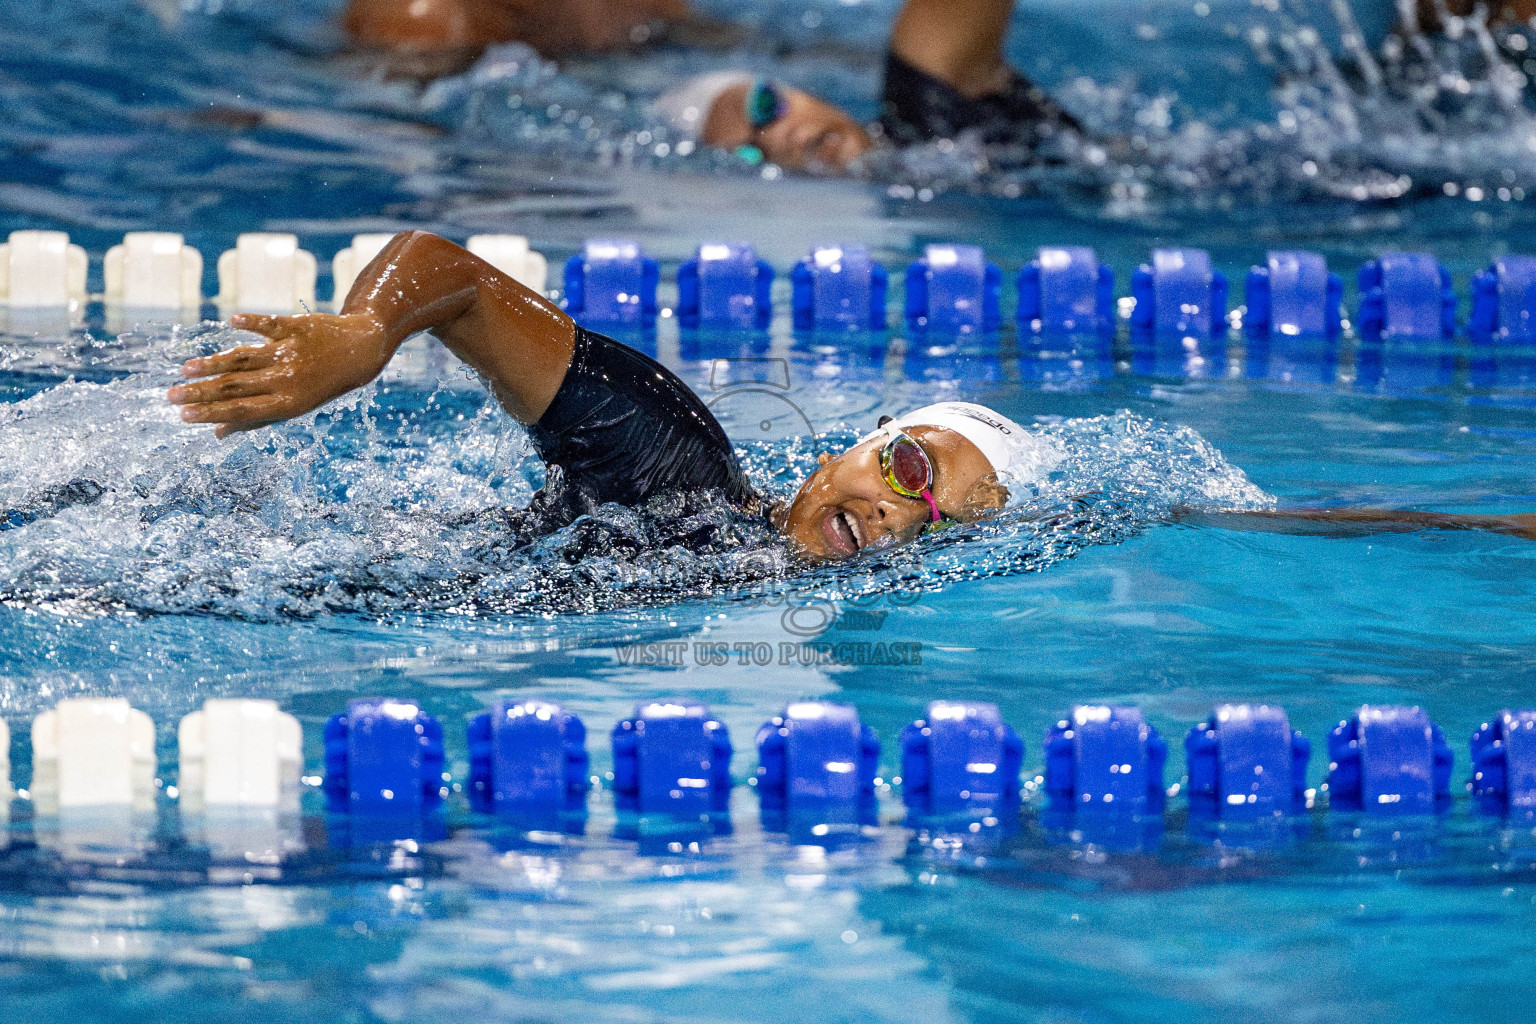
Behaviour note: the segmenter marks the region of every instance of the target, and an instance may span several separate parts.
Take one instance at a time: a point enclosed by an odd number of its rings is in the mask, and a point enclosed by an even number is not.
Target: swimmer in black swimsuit
[[[886,483],[878,445],[872,441],[826,463],[790,506],[769,507],[752,489],[722,428],[699,399],[672,372],[640,353],[578,325],[556,306],[458,246],[425,231],[398,234],[357,278],[340,313],[293,316],[236,315],[231,325],[265,335],[267,341],[188,361],[182,371],[191,380],[169,390],[185,421],[216,424],[219,437],[297,417],[375,379],[408,336],[429,330],[483,377],[506,410],[525,425],[547,469],[547,485],[513,527],[517,534],[551,532],[608,502],[636,506],[659,494],[712,490],[742,510],[766,515],[799,552],[813,559],[847,557],[866,547],[913,540],[938,517],[968,521],[1003,503],[988,457],[961,433],[933,425],[913,424],[906,431],[923,448],[907,452],[931,464],[927,496],[899,494]]]
[[[879,120],[882,135],[898,146],[971,136],[988,145],[1015,147],[1023,160],[1041,159],[1040,146],[1064,132],[1081,132],[1076,120],[1004,61],[1003,43],[1015,0],[906,0],[895,22],[887,54]],[[872,136],[846,113],[799,90],[775,83],[766,83],[781,101],[775,104],[759,95],[765,84],[746,75],[716,74],[698,77],[658,100],[658,106],[675,130],[691,132],[717,148],[756,147],[768,160],[793,169],[838,170],[874,145]]]
[[[400,233],[358,276],[340,313],[292,316],[236,315],[231,325],[263,335],[266,340],[184,363],[185,382],[167,393],[186,422],[215,424],[219,438],[297,417],[373,380],[410,335],[429,330],[482,376],[505,409],[526,426],[548,470],[548,482],[514,532],[550,532],[609,502],[635,506],[667,493],[715,491],[743,511],[764,514],[806,560],[825,561],[910,541],[943,522],[971,522],[1005,506],[1009,473],[1030,462],[1026,430],[984,407],[945,402],[887,424],[837,458],[826,457],[790,503],[769,507],[748,483],[727,436],[697,396],[660,364],[602,335],[584,330],[556,306],[458,246],[425,231]],[[1441,528],[1478,529],[1536,538],[1536,516],[1472,517],[1362,510],[1214,514],[1191,510],[1216,525],[1312,532]]]

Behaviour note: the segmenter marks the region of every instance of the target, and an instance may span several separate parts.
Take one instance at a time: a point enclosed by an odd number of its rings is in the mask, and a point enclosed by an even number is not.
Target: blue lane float
[[[783,820],[796,819],[814,824],[869,822],[875,821],[875,784],[881,744],[872,728],[860,722],[856,709],[849,705],[816,701],[792,703],[760,728],[756,737],[760,765],[757,774],[757,789],[765,823],[778,824]]]
[[[730,770],[731,744],[726,726],[711,715],[704,703],[680,698],[639,703],[633,715],[615,724],[612,733],[615,800],[618,810],[696,820],[726,810],[731,786]]]
[[[679,324],[685,328],[767,329],[771,320],[771,293],[774,271],[768,263],[757,258],[754,248],[749,244],[712,242],[700,245],[695,256],[680,265],[677,278]]]
[[[796,264],[791,274],[793,327],[798,331],[885,331],[888,275],[884,267],[874,261],[865,245],[818,245],[807,257]]]
[[[1328,738],[1330,803],[1338,809],[1399,814],[1430,814],[1448,800],[1453,755],[1439,726],[1419,707],[1366,705],[1331,731]]]
[[[1273,335],[1336,338],[1342,331],[1343,280],[1339,275],[1329,272],[1323,255],[1301,251],[1271,251],[1264,266],[1250,268],[1245,284],[1246,311],[1244,325],[1249,336],[1267,338]]]
[[[324,726],[324,792],[329,810],[355,816],[354,831],[389,819],[379,841],[398,837],[398,822],[414,821],[410,837],[442,833],[434,815],[448,794],[441,725],[413,700],[366,698],[353,701]],[[809,701],[793,703],[759,729],[757,784],[765,825],[804,810],[804,822],[873,825],[880,740],[849,705]],[[698,701],[677,698],[645,702],[613,729],[615,803],[619,810],[726,828],[732,747],[726,727]],[[1079,830],[1113,818],[1161,818],[1166,744],[1135,707],[1083,705],[1048,730],[1044,747],[1046,815]],[[938,701],[900,734],[902,797],[914,820],[960,814],[973,818],[1019,808],[1023,743],[991,703]],[[1308,809],[1305,786],[1310,745],[1277,706],[1220,704],[1185,736],[1191,818],[1271,817]],[[476,811],[583,810],[589,777],[584,724],[557,704],[538,700],[502,700],[468,721],[468,800]],[[1328,734],[1328,790],[1333,808],[1419,815],[1448,803],[1454,758],[1441,730],[1421,708],[1366,705]],[[1486,810],[1536,815],[1536,709],[1503,711],[1472,734],[1470,791]],[[58,749],[90,751],[96,734],[50,713],[33,724],[34,766],[41,772],[59,758]],[[182,730],[183,780],[194,777],[209,752],[187,740],[200,726],[191,715]],[[141,771],[118,764],[100,784]],[[291,758],[297,771],[299,733],[294,723]],[[143,715],[137,728],[149,736],[153,724]],[[34,795],[46,783],[34,777]]]
[[[1103,811],[1122,816],[1161,816],[1165,801],[1163,774],[1167,753],[1166,743],[1136,707],[1083,705],[1074,708],[1070,718],[1059,721],[1047,731],[1045,742],[1045,788],[1054,808],[1063,811]]]
[[[0,308],[52,310],[87,301],[163,310],[194,309],[202,300],[196,287],[186,292],[184,266],[200,267],[202,258],[175,234],[136,232],[106,255],[106,292],[86,294],[89,258],[61,232],[18,231],[0,246],[0,259],[28,271],[7,284],[0,276]],[[1387,338],[1451,339],[1456,329],[1456,296],[1449,273],[1428,253],[1388,252],[1360,267],[1358,328],[1365,341]],[[1044,247],[1017,275],[1019,327],[1030,332],[1082,333],[1114,329],[1114,274],[1087,246]],[[792,270],[793,321],[796,331],[885,331],[888,273],[861,244],[819,245]],[[593,238],[565,264],[563,306],[580,322],[607,329],[654,327],[661,267],[634,240]],[[1224,334],[1228,284],[1203,249],[1160,249],[1132,275],[1132,331],[1211,337]],[[1288,334],[1338,336],[1342,283],[1319,254],[1277,250],[1247,275],[1245,327],[1251,338]],[[678,268],[679,314],[682,325],[762,330],[770,322],[772,268],[746,243],[707,242]],[[944,331],[992,330],[1001,275],[972,245],[933,246],[908,269],[915,278],[908,312],[918,326]],[[1536,255],[1506,254],[1473,277],[1468,334],[1474,342],[1536,343]],[[537,290],[544,287],[544,259],[519,236],[476,236],[467,240],[468,249]],[[155,297],[128,302],[122,280],[132,244],[174,247],[177,261],[143,266]],[[311,258],[291,235],[250,234],[240,240],[272,249],[287,270]],[[344,261],[354,273],[389,237],[369,234],[338,254],[338,286]],[[244,310],[249,289],[235,286],[225,297]],[[301,287],[278,303],[286,312],[303,304]],[[941,263],[954,257],[953,272],[936,273],[935,250]],[[976,304],[976,266],[982,267],[982,300]]]
[[[1362,266],[1357,274],[1360,303],[1358,325],[1362,337],[1368,340],[1403,338],[1426,340],[1447,340],[1453,337],[1455,329],[1456,298],[1449,272],[1428,253],[1388,252]]]
[[[929,704],[926,716],[904,727],[900,740],[904,803],[910,812],[923,817],[966,813],[984,813],[1016,808],[1020,798],[1019,775],[1022,763],[1023,741],[1002,719],[996,705],[990,703],[938,701]]]
[[[1286,384],[1332,384],[1337,377],[1338,353],[1337,338],[1342,332],[1342,277],[1328,271],[1324,258],[1317,253],[1277,251],[1268,254],[1265,266],[1251,268],[1245,283],[1246,311],[1243,324],[1247,339],[1244,368],[1248,377]]]
[[[565,310],[581,324],[594,327],[643,328],[654,325],[657,312],[658,262],[643,253],[637,242],[620,239],[588,239],[582,252],[568,260],[564,267]]]
[[[1299,732],[1291,729],[1284,710],[1273,705],[1218,705],[1207,720],[1191,728],[1185,739],[1191,814],[1207,817],[1253,818],[1301,811],[1306,809],[1306,773],[1311,751],[1310,742]]]
[[[1508,254],[1495,259],[1488,269],[1474,275],[1472,282],[1472,310],[1467,332],[1474,342],[1486,343],[1500,341],[1522,344],[1536,342],[1536,256]]]
[[[471,806],[480,812],[515,813],[574,811],[583,808],[588,784],[588,756],[585,744],[585,727],[579,718],[553,703],[535,700],[498,700],[489,711],[471,718],[467,730],[470,767],[467,794]]]
[[[1485,809],[1505,813],[1536,815],[1536,710],[1503,710],[1492,722],[1483,723],[1473,734],[1470,741],[1473,792]]]
[[[331,811],[388,817],[417,817],[440,806],[443,796],[443,734],[439,720],[423,712],[415,701],[386,698],[367,698],[350,701],[347,712],[330,718],[324,729],[325,773],[323,788]]]
[[[1035,258],[1017,276],[1017,320],[1020,330],[1048,334],[1107,333],[1113,330],[1115,321],[1114,272],[1109,266],[1100,263],[1093,248],[1080,246],[1040,247]]]
[[[909,265],[906,275],[905,316],[909,330],[948,335],[995,332],[999,328],[1002,273],[999,267],[987,261],[981,249],[971,245],[944,244],[927,246],[923,256]]]
[[[1225,336],[1228,290],[1226,275],[1213,269],[1208,252],[1197,249],[1158,249],[1152,253],[1152,262],[1141,266],[1132,274],[1132,293],[1135,303],[1130,321],[1133,331],[1148,334],[1212,338]]]

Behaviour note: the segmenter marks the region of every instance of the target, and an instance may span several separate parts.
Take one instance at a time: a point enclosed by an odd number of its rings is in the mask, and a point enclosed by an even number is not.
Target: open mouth
[[[838,511],[826,516],[822,521],[822,532],[832,552],[847,557],[857,554],[861,546],[858,528],[855,518],[848,511]]]

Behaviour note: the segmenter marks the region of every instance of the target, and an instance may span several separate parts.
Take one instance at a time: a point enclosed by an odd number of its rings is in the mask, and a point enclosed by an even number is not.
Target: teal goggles
[[[784,115],[787,109],[787,100],[777,85],[767,80],[756,79],[747,94],[745,102],[745,110],[748,121],[754,131],[759,131],[771,125]]]
[[[745,98],[745,115],[754,135],[770,126],[782,117],[787,110],[787,99],[779,87],[767,80],[755,79]],[[765,158],[762,149],[755,144],[749,143],[738,147],[735,151],[737,156],[754,166],[763,162]]]

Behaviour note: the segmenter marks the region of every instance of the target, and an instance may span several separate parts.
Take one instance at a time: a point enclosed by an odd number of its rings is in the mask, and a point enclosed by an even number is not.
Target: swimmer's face
[[[786,108],[781,118],[760,132],[756,140],[768,161],[790,169],[826,173],[841,172],[850,161],[871,149],[871,139],[859,123],[839,108],[801,90],[786,88],[781,90],[786,100]]]
[[[728,150],[747,144],[757,146],[769,162],[788,169],[825,173],[841,172],[853,160],[871,148],[872,141],[860,124],[842,110],[800,89],[779,84],[778,91],[785,104],[780,116],[765,128],[755,131],[746,119],[744,107],[748,86],[743,84],[725,90],[716,97],[702,128],[702,139],[709,145]]]
[[[874,545],[904,544],[918,538],[933,519],[926,501],[900,495],[887,484],[880,467],[879,452],[890,437],[883,433],[834,458],[823,454],[820,468],[806,481],[779,524],[797,555],[816,561],[842,560]],[[999,485],[984,454],[970,441],[956,432],[929,426],[915,426],[906,430],[928,453],[935,475],[933,494],[944,516],[968,523],[1004,505],[1008,491]]]

